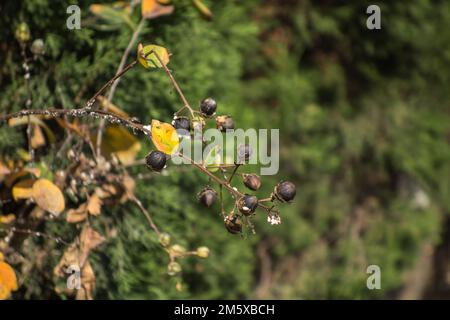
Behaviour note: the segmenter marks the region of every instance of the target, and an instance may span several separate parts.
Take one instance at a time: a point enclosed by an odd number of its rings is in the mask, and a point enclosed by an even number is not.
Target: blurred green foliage
[[[206,96],[213,96],[219,102],[219,112],[233,115],[237,128],[280,128],[281,163],[279,175],[263,177],[262,194],[269,194],[278,180],[289,179],[297,184],[297,198],[292,205],[283,207],[281,226],[273,227],[267,224],[264,217],[255,217],[257,235],[241,238],[227,233],[220,218],[218,204],[207,210],[197,205],[195,195],[208,181],[194,170],[170,171],[168,176],[159,175],[137,183],[138,195],[163,230],[172,234],[176,242],[189,248],[206,245],[211,249],[210,258],[184,260],[182,275],[174,278],[167,275],[167,258],[137,209],[131,204],[111,209],[94,222],[99,230],[114,229],[114,235],[90,258],[97,277],[96,298],[156,299],[187,298],[381,298],[392,296],[404,283],[405,272],[413,267],[421,245],[440,242],[441,222],[450,210],[450,114],[448,85],[450,80],[450,3],[446,1],[379,1],[382,13],[382,30],[371,31],[365,28],[367,1],[206,1],[215,15],[211,22],[203,20],[190,2],[179,0],[174,14],[148,21],[139,41],[166,46],[172,54],[170,66],[193,106]],[[23,80],[19,47],[14,38],[14,28],[22,20],[30,26],[32,38],[43,38],[46,45],[46,56],[32,65],[31,89],[34,107],[62,106],[68,108],[80,105],[113,75],[133,31],[126,26],[114,31],[97,30],[91,25],[71,32],[65,28],[67,1],[34,0],[2,3],[0,61],[1,113],[23,109],[27,93]],[[122,79],[113,102],[130,114],[148,123],[153,118],[168,121],[181,104],[164,73],[135,68]],[[52,247],[46,261],[31,266],[36,270],[24,282],[15,297],[53,298],[51,273],[62,252]],[[0,154],[14,155],[16,148],[24,146],[25,140],[19,129],[2,126],[0,130]],[[382,272],[382,290],[368,290],[366,269],[369,264],[380,265]],[[45,224],[47,232],[70,238],[74,228],[62,221]],[[33,240],[24,249],[23,255],[32,261],[43,243]],[[65,159],[55,159],[56,145],[43,155],[49,164],[57,165]],[[83,19],[88,19],[90,1],[79,1]],[[185,287],[180,293],[174,286],[181,277]],[[145,155],[153,146],[147,141],[140,156]],[[132,20],[139,21],[139,14],[136,9]]]

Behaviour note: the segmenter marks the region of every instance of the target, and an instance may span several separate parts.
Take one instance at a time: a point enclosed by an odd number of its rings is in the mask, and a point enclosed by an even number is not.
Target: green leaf
[[[146,68],[159,68],[163,67],[162,62],[165,66],[168,64],[170,59],[168,50],[166,48],[156,45],[149,44],[151,45],[142,46],[142,44],[138,44],[138,59],[141,64]]]

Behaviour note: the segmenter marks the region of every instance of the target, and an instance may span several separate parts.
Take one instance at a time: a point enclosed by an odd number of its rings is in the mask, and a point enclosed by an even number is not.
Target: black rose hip
[[[207,116],[211,116],[215,113],[217,108],[217,104],[215,100],[211,98],[207,98],[203,100],[202,99],[200,106],[201,113]]]
[[[152,151],[146,156],[145,160],[147,167],[152,170],[157,172],[161,171],[164,167],[166,163],[166,156],[163,152],[157,151]]]
[[[273,194],[274,197],[279,200],[283,202],[288,202],[292,201],[295,197],[296,193],[296,187],[292,182],[288,181],[281,181],[275,188]]]
[[[215,201],[217,197],[217,193],[211,188],[208,187],[204,189],[198,194],[198,198],[201,203],[207,207],[210,207]]]

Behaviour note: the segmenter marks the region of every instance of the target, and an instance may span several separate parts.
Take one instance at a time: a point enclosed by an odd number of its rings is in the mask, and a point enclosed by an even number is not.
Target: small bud
[[[245,215],[249,215],[255,211],[258,205],[258,200],[256,196],[250,195],[246,195],[239,199],[237,204],[239,211]]]
[[[278,184],[275,188],[273,194],[272,192],[272,197],[282,202],[287,202],[292,201],[295,197],[296,193],[296,189],[295,185],[291,182],[287,181],[283,181]]]
[[[217,197],[217,195],[216,191],[209,187],[207,187],[200,192],[199,192],[197,196],[199,201],[204,205],[207,207],[210,207],[215,201]]]
[[[230,130],[234,129],[234,122],[231,116],[223,115],[221,116],[217,116],[216,119],[216,126],[220,131],[225,132],[226,130]]]
[[[206,116],[211,116],[215,113],[217,108],[217,104],[215,100],[211,98],[207,98],[201,101],[200,108],[201,112]]]
[[[42,39],[35,39],[32,44],[31,47],[31,52],[35,55],[37,56],[42,55],[45,53],[45,49],[44,42]]]
[[[169,246],[171,241],[171,238],[170,234],[166,233],[161,233],[159,236],[159,241],[162,246],[165,247]]]
[[[246,144],[245,145],[241,144],[241,146],[240,144],[237,151],[238,157],[238,159],[241,161],[248,161],[250,158],[253,152],[253,151],[250,145]]]
[[[172,121],[172,125],[178,130],[184,130],[189,131],[190,129],[190,120],[186,117],[177,117]]]
[[[236,234],[241,233],[242,229],[242,224],[241,220],[238,215],[233,214],[229,214],[225,219],[225,226],[228,231],[233,234]]]
[[[181,265],[178,263],[174,261],[172,263],[171,261],[168,265],[167,271],[168,275],[173,276],[174,276],[181,272],[182,270]]]
[[[147,167],[152,170],[157,172],[161,171],[164,167],[166,163],[166,156],[163,152],[157,151],[151,151],[146,157],[145,159]]]
[[[180,256],[186,254],[186,250],[183,246],[176,244],[175,244],[170,247],[170,252],[176,255]]]
[[[15,31],[15,36],[18,41],[24,43],[29,41],[31,36],[30,33],[30,31],[28,26],[26,23],[22,22],[17,27]]]
[[[244,174],[243,177],[243,181],[245,186],[250,189],[254,191],[256,191],[260,188],[261,184],[261,181],[259,176],[255,174]]]
[[[197,256],[201,258],[208,258],[210,252],[209,248],[208,248],[204,246],[197,248]]]

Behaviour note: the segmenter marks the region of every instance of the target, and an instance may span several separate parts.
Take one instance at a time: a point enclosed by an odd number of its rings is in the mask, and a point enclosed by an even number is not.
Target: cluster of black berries
[[[232,188],[237,192],[231,192],[235,202],[235,207],[240,212],[235,214],[234,209],[228,214],[224,216],[225,226],[228,231],[233,234],[238,234],[242,232],[243,226],[249,217],[253,215],[258,207],[260,207],[268,211],[268,221],[273,224],[280,224],[280,218],[277,211],[273,210],[276,201],[287,203],[292,201],[296,194],[296,187],[292,182],[286,181],[282,181],[276,185],[272,193],[269,198],[259,200],[255,195],[239,193],[236,188]],[[175,116],[172,123],[177,131],[182,130],[186,132],[190,132],[191,128],[195,131],[198,125],[203,130],[204,119],[215,117],[216,129],[225,132],[230,129],[234,129],[234,123],[232,117],[225,115],[215,116],[217,108],[217,104],[215,100],[211,98],[207,98],[201,101],[199,111],[200,117],[192,119],[184,116]],[[166,166],[167,156],[159,151],[152,151],[147,155],[146,160],[147,167],[152,170],[159,172]],[[207,207],[211,207],[217,199],[218,193],[212,188],[208,186],[201,190],[197,195],[199,201]],[[241,176],[243,184],[252,191],[256,191],[260,189],[261,185],[261,180],[259,176],[253,173],[238,174]],[[250,146],[246,145],[241,145],[238,149],[238,156],[239,164],[234,164],[239,166],[245,161],[249,160],[252,153]],[[263,205],[263,202],[273,202],[271,207]],[[229,185],[229,181],[222,181]]]

